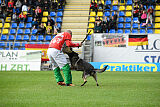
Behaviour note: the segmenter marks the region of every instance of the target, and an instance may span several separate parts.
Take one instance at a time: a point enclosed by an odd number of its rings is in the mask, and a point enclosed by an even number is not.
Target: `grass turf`
[[[88,78],[88,81],[84,87],[79,87],[83,82],[82,77],[81,79],[82,72],[72,71],[73,79],[73,83],[77,86],[71,87],[57,86],[55,79],[53,76],[53,72],[49,71],[41,71],[39,72],[0,72],[0,107],[160,107],[160,73],[156,72],[157,73],[145,72],[105,72],[101,74],[98,74],[98,81],[100,86],[98,88],[93,78]]]

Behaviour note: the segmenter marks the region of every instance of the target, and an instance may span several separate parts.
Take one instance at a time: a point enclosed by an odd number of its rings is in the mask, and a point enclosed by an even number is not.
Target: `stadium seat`
[[[57,23],[62,23],[62,18],[61,17],[57,17],[56,20]]]
[[[36,34],[37,30],[38,29],[33,29],[32,32],[32,34]]]
[[[90,17],[89,22],[95,22],[95,17]]]
[[[16,50],[20,50],[16,47],[12,49]]]
[[[54,12],[50,12],[50,16],[53,17],[57,16],[56,15],[56,13]]]
[[[118,28],[121,28],[119,29],[123,28],[123,23],[119,23],[118,26]]]
[[[6,17],[5,23],[6,22],[11,22],[11,17]]]
[[[13,42],[7,42],[7,47],[13,46]]]
[[[126,10],[130,10],[131,11],[132,10],[132,6],[126,6]]]
[[[61,28],[61,23],[57,23],[57,27],[60,28]]]
[[[37,40],[36,36],[32,35],[31,37],[31,41],[36,41]]]
[[[131,24],[130,23],[126,23],[125,26],[125,28],[131,28]]]
[[[124,18],[123,17],[119,17],[118,22],[122,23],[121,22],[123,23],[124,22]]]
[[[123,30],[122,29],[118,29],[118,33],[123,33]]]
[[[3,26],[2,22],[1,24],[0,22],[0,28],[4,27]]]
[[[99,12],[98,11],[97,16],[102,17],[103,16],[103,12]]]
[[[48,16],[48,11],[44,11],[43,14],[43,16]]]
[[[110,11],[111,6],[108,5],[108,8],[105,8],[105,11]]]
[[[3,41],[0,42],[0,47],[4,47],[5,46],[5,42]]]
[[[43,35],[38,35],[38,41],[43,41],[44,39]]]
[[[112,17],[114,14],[114,12],[112,12]],[[116,13],[117,15],[117,12]]]
[[[151,26],[147,26],[147,28],[153,28],[153,24],[149,23],[148,25],[150,24]]]
[[[155,11],[155,16],[160,16],[160,11]]]
[[[109,33],[116,33],[115,29],[110,29]]]
[[[125,10],[125,6],[119,6],[119,11],[124,11]]]
[[[133,22],[137,22],[138,21],[138,17],[133,17]]]
[[[112,6],[113,5],[118,5],[118,0],[113,0]]]
[[[23,29],[18,29],[17,34],[23,34]]]
[[[40,42],[37,42],[37,44],[43,44],[42,41],[38,41]]]
[[[24,28],[24,23],[19,23],[19,28]]]
[[[31,34],[30,29],[25,29],[25,34],[30,34],[30,32]]]
[[[90,34],[94,33],[94,30],[92,29],[88,29],[88,34]]]
[[[130,17],[126,17],[126,22],[128,22],[126,23],[131,22],[131,18]]]
[[[8,32],[8,29],[3,29],[2,34],[8,34],[9,30]]]
[[[20,50],[25,50],[25,47],[21,47]]]
[[[24,35],[23,40],[25,41],[29,41],[29,35]]]
[[[6,41],[7,39],[7,35],[2,35],[1,37],[1,41]]]
[[[96,16],[96,12],[90,12],[90,16],[94,16],[95,17]]]
[[[46,42],[43,44],[49,44],[51,42]]]
[[[14,41],[14,35],[9,35],[8,40],[10,41]]]
[[[87,28],[94,28],[94,23],[89,23],[89,27]]]
[[[42,22],[47,22],[48,18],[47,20],[47,17],[42,17]]]
[[[10,23],[5,23],[4,26],[4,28],[10,28]]]
[[[137,23],[133,23],[132,27],[133,25],[133,28],[138,28],[138,24]]]
[[[126,13],[126,17],[128,17],[132,16],[132,12],[131,11],[127,11]]]
[[[8,48],[8,47],[4,49],[6,50],[11,50]]]
[[[16,38],[17,41],[21,41],[22,40],[22,36],[21,35],[17,35]]]
[[[160,5],[156,5],[155,10],[160,10]]]
[[[155,22],[160,22],[160,17],[155,17]]]
[[[62,11],[58,11],[60,12],[57,12],[57,16],[60,17],[64,16],[63,15]]]
[[[106,5],[111,5],[111,0],[107,0],[106,3]]]
[[[12,23],[11,28],[17,28],[17,23]]]
[[[130,33],[130,29],[125,29],[125,33]]]
[[[26,26],[26,28],[32,28],[32,24],[31,23],[27,23]]]
[[[160,23],[155,23],[155,28],[160,28]]]
[[[145,29],[140,29],[140,33],[146,33]]]
[[[0,48],[0,50],[5,50],[2,48]],[[0,44],[0,46],[1,46],[1,45]]]
[[[133,33],[138,33],[138,30],[137,29],[133,29],[132,32]]]
[[[33,17],[32,19],[32,17],[28,17],[27,22],[32,22]]]
[[[50,41],[51,39],[51,35],[46,35],[45,39],[46,41]]]
[[[110,17],[110,12],[108,11],[103,14],[108,17],[109,15]]]
[[[113,9],[111,10],[116,11],[118,10],[118,6],[113,6]]]
[[[120,17],[123,17],[124,15],[124,11],[120,11],[119,14]]]
[[[27,42],[22,42],[22,45],[24,48],[26,43],[27,45]]]
[[[16,34],[16,29],[11,29],[10,32],[10,34]]]
[[[20,42],[15,42],[14,45],[15,47],[19,47],[20,46]]]
[[[147,33],[152,34],[153,32],[153,30],[152,29],[148,29],[147,32]]]
[[[155,29],[155,33],[158,34],[160,34],[160,29]]]
[[[132,0],[127,0],[127,5],[132,5]]]
[[[142,22],[140,25],[140,28],[146,28],[146,26],[142,26]]]

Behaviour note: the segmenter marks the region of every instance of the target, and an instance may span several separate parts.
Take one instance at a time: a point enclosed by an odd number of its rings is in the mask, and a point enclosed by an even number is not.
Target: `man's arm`
[[[83,45],[80,43],[74,43],[69,40],[66,40],[66,45],[69,47],[81,47]]]

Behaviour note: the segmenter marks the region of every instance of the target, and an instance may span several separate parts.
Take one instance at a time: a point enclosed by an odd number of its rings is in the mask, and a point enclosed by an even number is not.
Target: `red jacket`
[[[22,18],[22,15],[25,19],[26,17],[26,15],[22,14],[24,15],[20,14],[19,17],[20,18]]]
[[[13,7],[14,2],[8,2],[8,7]]]
[[[80,46],[79,43],[72,43],[71,40],[72,36],[67,32],[62,32],[64,33],[60,33],[55,36],[51,41],[49,45],[49,48],[54,48],[60,50],[61,50],[62,47],[65,42],[67,43],[65,44],[69,47],[79,47]]]

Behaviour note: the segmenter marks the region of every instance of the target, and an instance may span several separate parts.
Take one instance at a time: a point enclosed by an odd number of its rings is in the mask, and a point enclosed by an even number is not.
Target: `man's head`
[[[72,36],[72,32],[73,31],[69,30],[64,31],[67,32]]]

